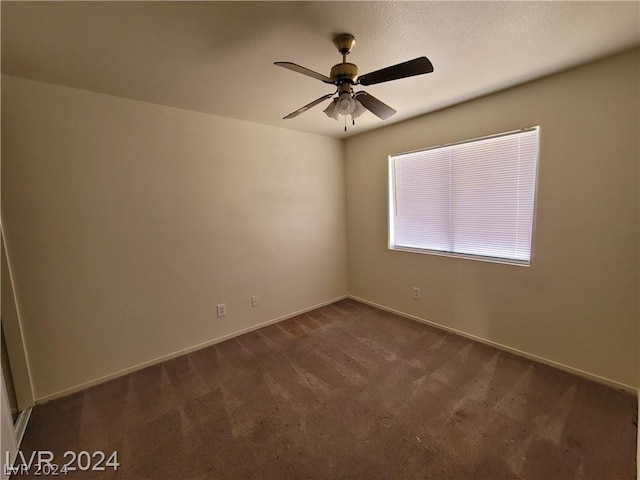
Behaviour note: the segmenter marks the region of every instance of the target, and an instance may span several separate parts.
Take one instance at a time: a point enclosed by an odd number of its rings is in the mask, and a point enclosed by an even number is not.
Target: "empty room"
[[[188,2],[1,2],[1,147],[2,479],[53,476],[94,479],[637,479],[637,431],[640,360],[640,2]]]

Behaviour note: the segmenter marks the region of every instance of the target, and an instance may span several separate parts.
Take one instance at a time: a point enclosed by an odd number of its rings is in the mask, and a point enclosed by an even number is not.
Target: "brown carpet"
[[[628,394],[350,300],[346,300],[166,362],[35,408],[22,446],[26,457],[34,450],[52,450],[61,463],[65,450],[118,452],[119,469],[100,472],[72,472],[67,478],[190,479],[587,479],[635,479],[636,397]]]

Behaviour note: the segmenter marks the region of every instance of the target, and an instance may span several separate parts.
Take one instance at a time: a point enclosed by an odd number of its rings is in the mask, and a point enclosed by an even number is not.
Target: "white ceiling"
[[[412,117],[640,45],[640,2],[268,2],[2,2],[1,16],[3,73],[149,102],[329,136],[344,137],[343,125],[323,115],[324,103],[293,119],[283,121],[281,117],[333,90],[330,85],[273,65],[273,61],[290,61],[327,75],[332,65],[342,61],[331,40],[336,33],[351,32],[358,42],[347,60],[357,64],[361,74],[424,55],[433,62],[435,73],[367,87],[368,92],[399,111],[392,119],[382,121],[367,111],[345,135],[350,135]]]

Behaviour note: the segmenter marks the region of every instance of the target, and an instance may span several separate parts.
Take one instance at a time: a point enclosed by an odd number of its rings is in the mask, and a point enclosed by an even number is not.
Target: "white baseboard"
[[[87,389],[91,387],[145,368],[210,346],[262,328],[325,306],[347,298],[348,296],[344,295],[280,317],[227,334],[190,347],[185,348],[174,352],[136,365],[90,381],[35,399],[36,405],[58,398],[65,396]]]
[[[413,315],[397,310],[351,295],[347,296],[354,300],[391,313],[438,328],[461,336],[531,360],[595,381],[608,386],[623,390],[630,393],[637,394],[638,390],[637,388],[569,366],[526,352],[462,331]]]
[[[30,418],[33,407],[28,407],[20,412],[19,416],[14,425],[15,430],[15,434],[18,450],[20,449],[20,446]]]

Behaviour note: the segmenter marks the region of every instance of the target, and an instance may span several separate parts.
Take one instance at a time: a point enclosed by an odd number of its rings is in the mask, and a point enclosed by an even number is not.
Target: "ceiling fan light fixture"
[[[366,108],[349,93],[346,92],[339,95],[339,97],[333,99],[329,105],[323,112],[328,116],[336,120],[339,120],[339,116],[346,116],[351,115],[354,120],[365,112]]]
[[[364,112],[368,110],[356,99],[354,99],[355,107],[354,111],[352,114],[353,119],[357,118],[364,113]]]
[[[340,115],[348,115],[352,113],[355,109],[355,102],[348,93],[344,93],[339,96],[337,105],[338,105]]]
[[[337,122],[339,119],[338,112],[339,110],[337,106],[338,99],[334,98],[328,106],[323,111],[327,116],[336,120]]]

